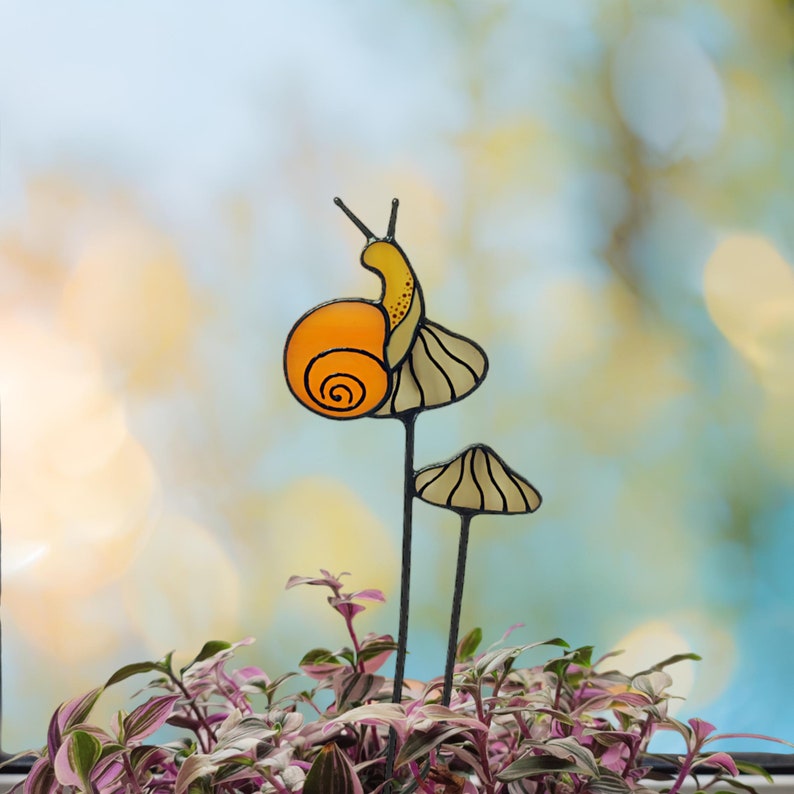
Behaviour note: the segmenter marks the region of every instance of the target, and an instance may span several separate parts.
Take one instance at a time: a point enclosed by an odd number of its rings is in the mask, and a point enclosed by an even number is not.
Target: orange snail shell
[[[284,365],[287,382],[294,396],[309,409],[321,415],[339,419],[356,418],[372,412],[382,404],[390,389],[390,373],[384,362],[384,352],[387,333],[387,320],[381,306],[364,300],[340,300],[321,305],[307,312],[293,327],[285,346]]]

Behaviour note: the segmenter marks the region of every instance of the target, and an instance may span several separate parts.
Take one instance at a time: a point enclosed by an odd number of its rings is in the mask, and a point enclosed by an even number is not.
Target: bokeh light
[[[478,341],[490,356],[488,379],[469,400],[422,416],[417,425],[417,469],[479,441],[496,448],[543,493],[544,505],[532,519],[480,520],[472,541],[461,630],[480,624],[493,641],[511,624],[523,620],[528,641],[559,635],[602,652],[626,646],[621,665],[646,665],[684,649],[702,653],[704,662],[671,670],[690,706],[728,730],[762,730],[794,741],[794,721],[780,703],[794,641],[788,572],[794,466],[794,194],[794,84],[791,4],[680,0],[664,3],[547,2],[346,4],[338,0],[277,7],[241,0],[233,12],[182,0],[102,5],[79,0],[58,11],[15,0],[5,4],[0,32],[0,402],[2,410],[4,749],[41,744],[50,711],[59,701],[100,682],[117,666],[174,650],[186,659],[207,639],[257,635],[256,662],[275,675],[292,668],[310,646],[343,644],[343,630],[314,589],[282,590],[290,574],[349,570],[351,586],[383,588],[389,602],[361,616],[367,630],[396,633],[402,482],[400,426],[381,419],[342,424],[311,415],[293,400],[282,376],[282,349],[289,328],[309,307],[341,297],[376,297],[380,284],[359,263],[361,235],[330,202],[338,194],[377,234],[385,231],[392,196],[401,198],[397,235],[423,285],[428,318]],[[439,512],[417,506],[408,677],[433,675],[442,668],[456,539]]]

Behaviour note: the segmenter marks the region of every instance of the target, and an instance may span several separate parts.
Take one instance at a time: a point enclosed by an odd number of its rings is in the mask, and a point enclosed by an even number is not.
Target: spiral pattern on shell
[[[390,389],[391,375],[384,362],[384,349],[387,332],[387,320],[380,306],[364,300],[339,300],[319,306],[304,315],[293,327],[285,346],[284,367],[289,389],[303,405],[314,412],[331,418],[344,419],[360,417],[375,411],[384,401]]]

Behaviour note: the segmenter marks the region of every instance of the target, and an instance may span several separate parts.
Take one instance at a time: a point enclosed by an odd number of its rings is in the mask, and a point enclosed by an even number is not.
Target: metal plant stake
[[[489,513],[509,514],[534,512],[541,505],[541,496],[529,482],[515,472],[488,446],[476,444],[469,447],[447,462],[423,468],[415,476],[415,493],[422,500],[448,509],[459,514],[461,522],[459,546],[442,702],[447,707],[450,701],[464,581],[470,522],[474,515]]]
[[[409,615],[413,501],[416,496],[461,514],[461,534],[443,693],[443,705],[449,705],[457,644],[470,519],[476,514],[533,512],[540,505],[541,497],[530,483],[512,471],[488,446],[473,445],[448,462],[414,471],[415,418],[423,411],[457,402],[475,390],[487,375],[488,361],[485,352],[473,341],[426,319],[423,292],[406,255],[395,239],[398,199],[393,199],[386,235],[377,238],[339,198],[333,199],[366,238],[360,264],[381,278],[381,295],[376,301],[359,298],[338,299],[319,305],[302,316],[289,331],[284,350],[284,373],[291,392],[309,410],[330,418],[342,420],[365,417],[398,419],[405,427],[402,558],[399,627],[392,702],[400,703],[403,686]],[[392,730],[386,760],[385,781],[393,774],[396,735]]]

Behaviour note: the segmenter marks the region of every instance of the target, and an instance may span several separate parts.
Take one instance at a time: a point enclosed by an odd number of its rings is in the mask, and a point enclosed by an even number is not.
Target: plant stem
[[[189,692],[182,681],[169,669],[167,674],[186,699],[189,706],[193,711],[199,723],[205,730],[207,734],[206,739],[196,730],[196,734],[201,744],[203,752],[207,753],[210,752],[211,746],[210,741],[217,744],[217,738],[212,728],[201,711],[195,699]]]
[[[456,575],[448,646],[442,698],[442,705],[449,706],[451,698],[452,682],[457,646],[465,572],[470,523],[472,517],[472,513],[462,513]]]
[[[409,617],[413,500],[415,494],[414,485],[414,456],[416,411],[401,416],[405,431],[404,470],[402,553],[400,603],[398,637],[398,645],[396,655],[392,702],[400,704],[402,697]],[[395,757],[397,736],[395,730],[391,728],[389,734],[385,771],[386,782],[392,777]],[[391,794],[391,784],[387,782],[383,794]]]
[[[354,669],[361,673],[365,672],[363,660],[359,659],[360,655],[361,647],[353,626],[352,619],[349,615],[345,615],[344,618],[349,635],[353,644],[355,663]]]
[[[138,794],[142,794],[142,790],[131,764],[129,753],[125,750],[121,755],[122,761],[129,784],[130,789]]]
[[[677,777],[669,790],[669,794],[677,794],[683,784],[690,773],[692,766],[693,759],[695,754],[691,749],[687,754],[682,763]]]
[[[631,747],[629,755],[626,761],[622,777],[626,779],[633,768],[637,756],[652,725],[652,719],[651,714],[648,714],[643,724],[636,743]]]

